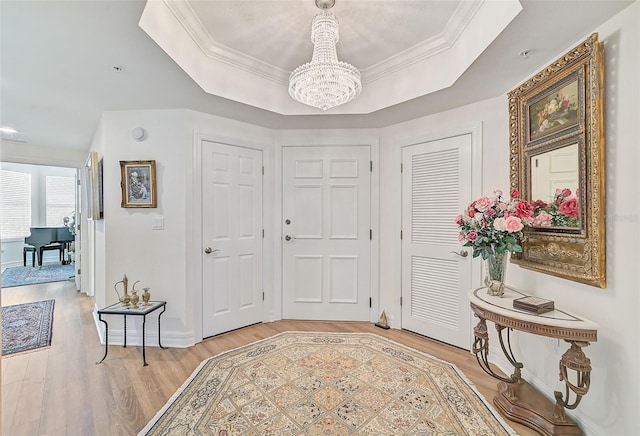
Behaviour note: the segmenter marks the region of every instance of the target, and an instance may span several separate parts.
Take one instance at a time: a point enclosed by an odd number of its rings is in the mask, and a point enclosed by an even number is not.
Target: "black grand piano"
[[[70,244],[74,241],[75,237],[70,231],[69,227],[63,226],[61,227],[30,227],[30,236],[25,238],[25,244],[31,245],[24,247],[23,253],[23,262],[26,267],[26,256],[27,252],[32,252],[32,266],[35,266],[35,256],[38,255],[38,263],[41,267],[43,260],[43,253],[47,250],[59,250],[60,256],[60,261],[64,264],[70,263],[64,257],[65,251],[68,251]]]

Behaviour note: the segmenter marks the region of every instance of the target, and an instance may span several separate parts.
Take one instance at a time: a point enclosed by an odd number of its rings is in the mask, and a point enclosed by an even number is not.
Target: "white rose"
[[[497,230],[502,231],[506,231],[507,229],[506,223],[506,219],[502,217],[498,218],[496,218],[493,222],[494,228]]]

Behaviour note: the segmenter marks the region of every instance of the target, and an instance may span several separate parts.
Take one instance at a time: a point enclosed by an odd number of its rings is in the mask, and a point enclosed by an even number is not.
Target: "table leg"
[[[163,306],[163,309],[158,316],[158,344],[161,349],[165,349],[168,347],[163,347],[161,344],[161,335],[160,331],[161,319],[161,315],[165,312],[166,308],[166,306]]]
[[[105,324],[105,351],[104,355],[100,361],[96,362],[96,364],[99,364],[105,360],[107,356],[108,352],[108,325],[106,321],[102,319],[102,314],[99,314],[99,321],[100,321]]]
[[[143,327],[142,336],[142,346],[143,362],[143,366],[148,366],[147,362],[146,361],[145,346],[145,342],[146,322],[146,315],[143,315],[143,322],[142,329]]]
[[[486,373],[497,379],[510,384],[517,383],[520,379],[521,370],[523,364],[516,361],[511,350],[509,334],[509,329],[507,329],[507,333],[508,351],[504,343],[504,340],[502,335],[504,327],[496,325],[501,346],[505,356],[514,367],[514,373],[509,377],[504,377],[496,373],[489,364],[489,337],[485,319],[481,318],[474,330],[474,341],[472,350],[476,357],[479,365]]]
[[[560,381],[565,381],[565,394],[559,391],[554,391],[556,402],[554,413],[554,418],[560,421],[564,421],[566,417],[564,409],[575,409],[580,402],[582,397],[587,394],[590,386],[590,374],[591,370],[590,359],[583,353],[582,348],[588,346],[590,342],[575,341],[571,341],[571,346],[569,350],[563,354],[559,364],[560,374]],[[570,383],[567,371],[569,369],[576,371],[576,384]],[[573,403],[570,403],[569,398],[572,391],[576,397]]]

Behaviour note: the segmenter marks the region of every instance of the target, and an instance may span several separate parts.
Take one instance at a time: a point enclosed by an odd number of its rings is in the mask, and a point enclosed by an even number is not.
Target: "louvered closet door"
[[[471,199],[471,135],[462,135],[406,147],[402,151],[403,170],[402,195],[403,199],[402,280],[402,327],[441,341],[466,349],[470,349],[470,311],[467,293],[472,285],[471,278],[471,252],[464,258],[453,253],[462,250],[457,238],[458,229],[454,221],[456,216]]]

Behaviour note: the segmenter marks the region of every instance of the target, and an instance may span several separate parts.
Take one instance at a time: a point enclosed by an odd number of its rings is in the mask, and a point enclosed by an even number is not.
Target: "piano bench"
[[[28,252],[32,252],[32,267],[35,267],[36,257],[36,251],[35,247],[31,246],[25,246],[23,249],[23,266],[26,266],[26,257]]]
[[[58,250],[59,252],[59,260],[62,261],[64,256],[64,248],[63,244],[57,243],[53,243],[41,247],[39,255],[40,255],[39,261],[39,265],[42,265],[43,260],[44,256],[44,251],[51,250]]]

